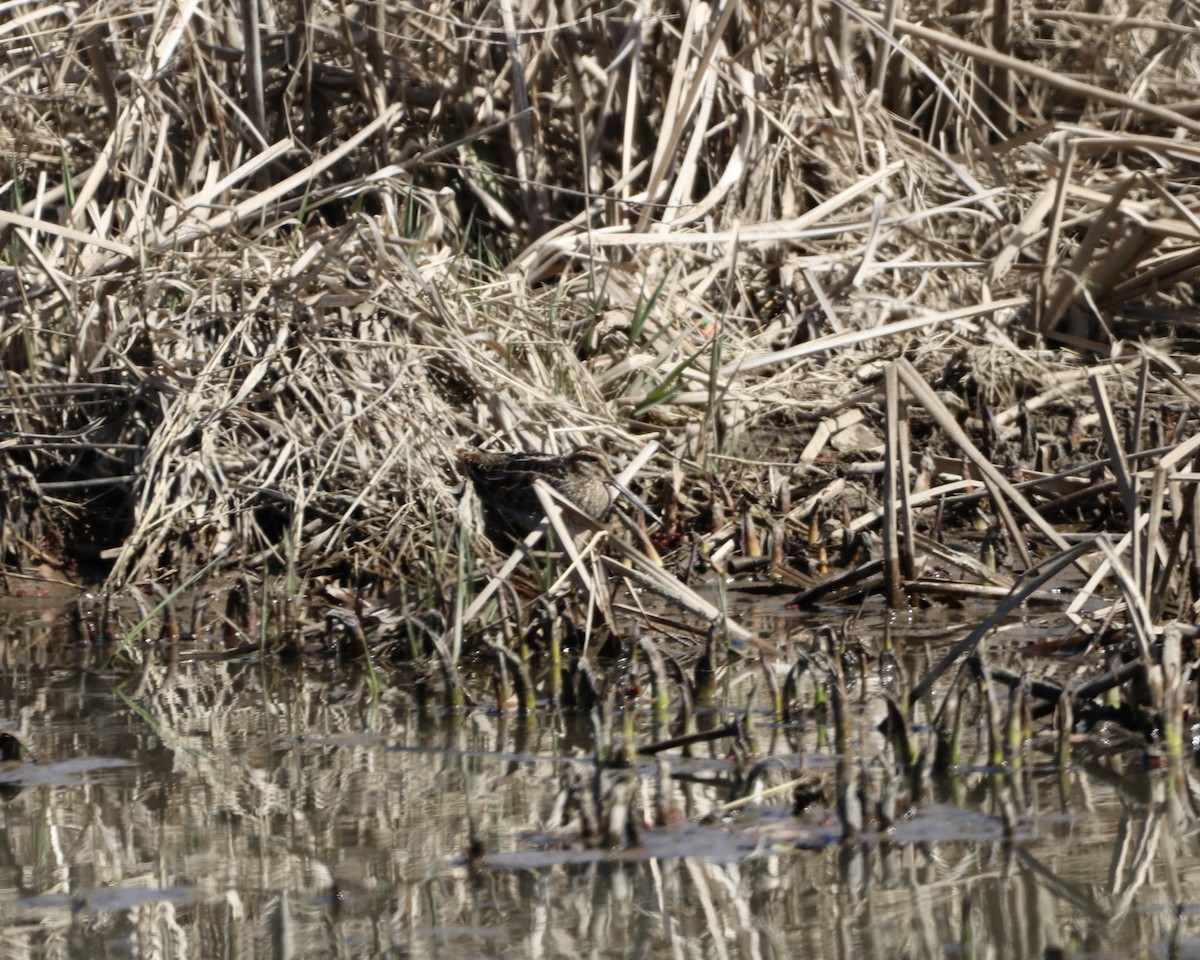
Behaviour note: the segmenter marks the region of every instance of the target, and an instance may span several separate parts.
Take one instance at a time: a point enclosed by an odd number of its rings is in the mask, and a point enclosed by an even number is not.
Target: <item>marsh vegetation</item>
[[[11,597],[66,590],[64,628],[3,652],[10,670],[82,658],[129,681],[183,665],[252,661],[352,671],[359,696],[433,716],[590,717],[589,765],[546,811],[562,850],[639,848],[642,828],[673,823],[670,760],[703,749],[732,763],[725,803],[752,809],[769,768],[794,817],[819,800],[838,824],[826,841],[851,847],[930,807],[933,788],[974,765],[1012,778],[989,795],[987,815],[1003,843],[1019,839],[1033,803],[1028,772],[1110,753],[1168,770],[1173,825],[1186,824],[1197,699],[1195,623],[1200,591],[1196,270],[1200,268],[1198,32],[1181,5],[967,5],[462,3],[333,5],[102,3],[46,6],[17,0],[0,23],[0,346],[0,565]],[[498,532],[465,466],[496,453],[531,450],[576,461],[593,448],[649,509],[618,496],[613,517],[592,517],[532,478],[514,495],[540,525]],[[473,819],[459,853],[477,866],[498,852]],[[908,629],[932,617],[939,637],[912,644]]]

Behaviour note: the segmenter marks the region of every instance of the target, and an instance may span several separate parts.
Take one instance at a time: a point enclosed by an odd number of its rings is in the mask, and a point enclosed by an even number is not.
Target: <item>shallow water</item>
[[[1066,771],[1007,773],[973,770],[936,785],[888,832],[843,845],[833,798],[827,793],[800,814],[771,797],[710,822],[702,816],[724,800],[731,771],[726,742],[698,746],[692,759],[639,760],[631,773],[641,805],[639,842],[618,850],[588,848],[552,814],[565,772],[591,776],[591,729],[585,718],[548,710],[529,720],[480,710],[452,718],[419,716],[407,691],[387,675],[376,697],[362,671],[329,667],[290,672],[256,663],[151,664],[138,674],[92,667],[0,671],[6,730],[18,732],[38,759],[0,770],[4,831],[0,854],[0,955],[7,957],[599,957],[680,958],[1040,956],[1056,946],[1077,957],[1200,956],[1198,820],[1191,776],[1143,769],[1140,751],[1113,752]],[[805,768],[828,782],[836,762],[828,747],[806,749]],[[645,826],[660,781],[675,812],[670,826]],[[794,756],[763,717],[756,732],[763,755]],[[1001,803],[1016,809],[1016,839],[1004,839]],[[472,819],[484,856],[469,863]],[[638,742],[656,737],[639,709]],[[874,716],[865,709],[857,732],[871,738]]]

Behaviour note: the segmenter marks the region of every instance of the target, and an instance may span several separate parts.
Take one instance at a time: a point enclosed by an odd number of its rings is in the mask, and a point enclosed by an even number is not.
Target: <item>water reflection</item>
[[[585,721],[550,712],[532,722],[480,712],[451,720],[418,716],[400,686],[387,684],[374,702],[356,675],[268,670],[256,664],[208,663],[176,668],[151,664],[137,677],[87,670],[12,671],[0,676],[9,729],[27,742],[40,761],[5,769],[4,835],[0,848],[0,912],[6,956],[468,957],[846,957],[1043,956],[1057,947],[1077,956],[1196,955],[1193,881],[1200,879],[1195,813],[1185,777],[1144,771],[1130,754],[1107,756],[1063,773],[1004,776],[981,769],[937,785],[887,834],[843,846],[832,797],[818,798],[800,813],[770,797],[709,823],[700,818],[724,799],[721,784],[729,768],[719,745],[691,760],[641,761],[633,770],[640,811],[654,810],[656,790],[668,789],[680,820],[667,827],[641,826],[641,845],[613,853],[585,848],[564,830],[557,812],[565,772],[591,768],[591,733]],[[808,758],[818,779],[832,769],[828,750]],[[1001,806],[1015,807],[1015,837],[1006,840]],[[481,842],[482,859],[469,860],[472,838]]]

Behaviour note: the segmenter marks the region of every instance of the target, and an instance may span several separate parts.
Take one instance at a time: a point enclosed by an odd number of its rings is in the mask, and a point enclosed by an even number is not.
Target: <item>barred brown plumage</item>
[[[458,450],[458,458],[465,468],[486,511],[514,533],[523,536],[536,527],[544,515],[533,484],[536,479],[542,479],[583,512],[598,520],[605,520],[612,503],[609,483],[613,471],[605,454],[596,448],[584,446],[562,456],[525,452],[500,452],[465,449]]]

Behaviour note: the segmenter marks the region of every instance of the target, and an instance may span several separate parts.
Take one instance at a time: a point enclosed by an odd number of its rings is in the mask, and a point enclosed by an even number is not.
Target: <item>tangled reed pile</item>
[[[921,581],[921,549],[980,527],[993,553],[979,582],[1052,558],[1056,570],[1101,550],[1074,541],[1112,533],[1105,570],[1144,645],[1164,617],[1190,618],[1200,595],[1195,492],[1195,273],[1200,267],[1198,32],[1163,1],[1129,8],[998,6],[986,17],[931,3],[875,8],[842,0],[763,4],[389,3],[344,6],[105,3],[11,6],[0,28],[0,204],[3,390],[0,556],[11,574],[59,575],[75,565],[113,589],[154,580],[173,587],[216,568],[399,587],[416,606],[447,612],[492,546],[466,515],[455,449],[604,449],[620,467],[643,453],[634,484],[665,520],[641,545],[676,571],[770,569],[792,589],[812,589],[826,574],[818,553],[836,543],[848,564],[863,530],[883,540],[872,587],[901,605]]]

